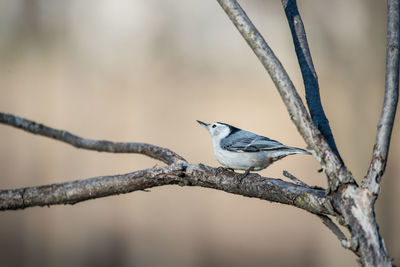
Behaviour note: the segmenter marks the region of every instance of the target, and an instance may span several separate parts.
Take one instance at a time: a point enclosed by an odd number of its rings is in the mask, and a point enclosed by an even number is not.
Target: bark
[[[102,152],[119,153],[140,153],[161,161],[167,164],[170,164],[180,160],[184,160],[183,158],[170,150],[166,148],[162,148],[154,145],[143,143],[137,143],[131,142],[127,143],[119,142],[114,142],[103,140],[95,140],[82,138],[67,131],[54,129],[45,125],[10,114],[2,113],[0,111],[0,123],[8,124],[9,125],[34,134],[49,137],[69,144],[75,147]]]
[[[325,190],[298,185],[278,179],[266,178],[256,174],[250,174],[239,183],[237,178],[241,175],[222,168],[214,168],[203,165],[195,165],[182,161],[167,166],[157,167],[120,175],[97,177],[83,180],[17,189],[0,190],[0,210],[12,210],[38,206],[46,206],[62,204],[72,204],[96,198],[127,193],[135,191],[148,189],[154,187],[167,185],[196,186],[215,189],[247,197],[252,197],[294,206],[316,214],[334,215],[333,211],[326,199]]]
[[[360,263],[365,266],[391,266],[392,262],[386,249],[382,238],[379,233],[379,228],[375,220],[374,205],[377,193],[377,184],[384,171],[397,102],[398,92],[398,34],[399,30],[398,19],[399,13],[398,0],[388,0],[388,39],[386,93],[374,153],[370,174],[363,187],[359,187],[341,159],[330,131],[328,121],[323,111],[320,99],[318,84],[301,18],[294,0],[281,0],[284,6],[294,42],[296,51],[306,90],[312,93],[306,100],[313,119],[312,121],[306,110],[294,86],[282,65],[276,57],[273,52],[236,0],[217,0],[226,13],[252,49],[271,77],[285,104],[292,120],[308,146],[319,161],[327,177],[329,189],[328,196],[336,213],[336,217],[340,223],[348,228],[352,239],[345,245],[359,256]],[[337,235],[343,245],[342,237]],[[333,228],[329,227],[334,233]]]
[[[140,143],[119,143],[110,141],[85,139],[70,133],[45,126],[10,114],[0,113],[0,122],[36,134],[52,138],[80,148],[113,153],[140,153],[164,162],[169,166],[152,168],[121,175],[99,177],[63,183],[16,189],[0,190],[0,210],[21,209],[29,207],[62,204],[71,204],[95,198],[147,189],[152,187],[174,184],[205,187],[294,206],[303,209],[320,217],[323,222],[338,238],[343,246],[353,251],[363,266],[391,266],[392,262],[379,231],[375,218],[374,205],[379,193],[381,179],[385,169],[398,99],[399,73],[399,0],[388,0],[387,53],[385,95],[370,167],[361,187],[358,186],[342,160],[333,139],[328,120],[323,111],[319,91],[319,87],[307,41],[304,26],[294,0],[281,0],[286,12],[306,90],[307,100],[310,116],[287,73],[266,42],[236,0],[217,0],[252,49],[271,77],[279,92],[293,122],[327,175],[328,187],[326,191],[320,188],[310,187],[292,175],[284,173],[297,184],[277,179],[262,177],[256,174],[250,174],[239,183],[241,175],[225,169],[191,164],[171,150],[153,145]],[[338,227],[327,215],[333,215],[342,225],[346,226],[350,234],[349,241]]]
[[[311,117],[315,125],[324,137],[335,155],[341,160],[342,160],[339,153],[327,118],[321,103],[318,80],[317,74],[314,67],[306,35],[305,28],[303,23],[295,0],[282,0],[282,4],[284,8],[291,32],[295,49],[303,79],[305,88],[307,104],[310,112]]]
[[[385,88],[384,101],[380,118],[378,125],[378,129],[371,162],[366,176],[363,181],[363,188],[367,188],[372,193],[376,196],[379,194],[381,178],[385,170],[389,150],[391,135],[395,117],[399,94],[399,51],[400,39],[399,35],[400,17],[399,0],[388,0],[388,7],[387,35],[386,54],[386,71]]]
[[[289,113],[290,117],[310,149],[322,166],[328,178],[330,189],[335,191],[340,184],[350,183],[354,183],[354,180],[345,166],[332,150],[324,137],[314,124],[290,78],[280,62],[264,39],[240,6],[236,0],[217,0],[228,16],[266,69],[274,83]]]

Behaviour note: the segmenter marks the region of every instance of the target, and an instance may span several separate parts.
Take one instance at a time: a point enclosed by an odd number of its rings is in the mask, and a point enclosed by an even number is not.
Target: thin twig
[[[121,175],[105,176],[70,182],[9,190],[0,190],[0,210],[20,209],[37,206],[45,206],[61,204],[73,204],[91,199],[113,195],[121,194],[139,190],[143,190],[159,186],[175,184],[211,188],[248,197],[252,197],[294,206],[316,214],[335,214],[327,203],[325,190],[311,188],[294,184],[278,179],[266,178],[256,174],[250,174],[238,185],[236,176],[240,175],[227,170],[223,170],[203,165],[194,165],[183,162],[174,164],[138,171]]]
[[[125,142],[114,142],[102,140],[95,140],[83,138],[75,135],[67,131],[58,130],[30,120],[10,114],[0,113],[0,123],[8,125],[36,134],[52,138],[69,144],[75,147],[84,149],[93,150],[101,152],[122,153],[139,153],[161,161],[167,164],[171,164],[180,160],[186,161],[185,159],[169,149],[145,143]]]
[[[317,215],[322,221],[325,226],[329,229],[330,229],[333,234],[338,238],[342,245],[344,247],[351,250],[352,251],[357,255],[360,256],[356,249],[353,247],[352,247],[351,243],[337,225],[326,215]]]
[[[356,183],[340,160],[332,150],[319,130],[316,128],[293,84],[287,73],[278,59],[236,0],[217,0],[228,16],[242,35],[252,49],[271,77],[280,94],[282,99],[288,110],[290,117],[307,144],[310,150],[313,150],[317,159],[323,166],[329,180],[329,186],[334,192],[340,184]]]
[[[290,179],[296,183],[296,184],[304,186],[308,186],[309,188],[309,185],[297,178],[293,175],[287,171],[285,170],[284,169],[283,174],[284,176]]]
[[[328,144],[339,159],[342,160],[339,153],[327,118],[321,103],[319,88],[318,79],[313,63],[306,35],[305,28],[298,10],[296,0],[282,0],[282,2],[289,25],[298,61],[301,71],[305,88],[307,104],[313,121],[316,126],[325,137]]]
[[[376,196],[379,194],[380,186],[379,184],[382,176],[385,170],[389,150],[391,135],[395,117],[399,94],[399,57],[400,35],[399,31],[400,23],[400,14],[399,0],[388,0],[387,5],[388,14],[387,27],[386,65],[386,75],[385,86],[384,101],[380,118],[371,162],[366,176],[363,180],[363,187],[367,189]]]

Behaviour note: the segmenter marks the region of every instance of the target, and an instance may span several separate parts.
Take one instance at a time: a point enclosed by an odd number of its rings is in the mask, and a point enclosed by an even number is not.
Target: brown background
[[[55,1],[9,0],[0,2],[0,110],[24,117],[89,138],[122,141],[146,142],[170,148],[192,162],[219,166],[213,155],[210,137],[194,120],[223,121],[278,140],[292,146],[305,147],[268,75],[219,6],[216,1],[153,0],[83,1]],[[354,255],[342,248],[337,240],[316,217],[296,208],[233,195],[209,189],[168,186],[152,189],[150,193],[139,192],[90,201],[72,206],[60,206],[0,212],[0,266],[356,266]],[[299,1],[319,79],[323,103],[342,156],[358,181],[365,175],[369,163],[382,101],[384,73],[386,7],[383,1],[309,1]],[[140,155],[117,155],[79,150],[56,141],[36,136],[5,126],[0,126],[0,188],[13,188],[75,180],[103,175],[124,173],[150,167],[160,163]],[[242,1],[245,9],[287,69],[302,96],[303,87],[289,31],[280,1]],[[397,119],[381,195],[377,204],[378,221],[390,253],[398,260],[400,253],[399,211],[397,206],[400,191],[398,158],[400,153],[400,145]],[[325,186],[325,176],[316,172],[320,167],[313,157],[300,155],[287,158],[260,172],[264,176],[282,178],[282,170],[286,169],[310,184]]]

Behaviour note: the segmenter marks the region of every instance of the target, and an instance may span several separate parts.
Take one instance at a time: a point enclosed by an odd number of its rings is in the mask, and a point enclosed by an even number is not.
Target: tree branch
[[[326,140],[333,152],[342,161],[334,140],[334,138],[329,123],[322,106],[320,96],[318,78],[313,63],[309,48],[305,30],[297,5],[296,0],[282,0],[282,4],[284,8],[291,32],[297,57],[301,71],[304,83],[306,95],[306,99],[312,120],[318,129],[326,139]]]
[[[290,179],[294,182],[299,185],[305,186],[309,186],[307,184],[296,177],[287,171],[285,170],[284,169],[283,174],[284,176]]]
[[[321,164],[327,175],[330,189],[335,191],[340,184],[356,183],[349,172],[332,150],[322,134],[314,125],[303,104],[301,99],[288,75],[282,65],[266,42],[236,0],[217,0],[228,16],[242,35],[252,49],[271,77],[280,94],[282,99],[286,106],[290,116],[293,122],[306,142],[309,148],[314,151],[314,155]]]
[[[0,190],[0,210],[19,209],[29,207],[62,204],[72,204],[91,199],[141,190],[163,185],[176,184],[198,186],[216,189],[235,194],[267,200],[295,206],[316,214],[334,214],[332,207],[326,198],[324,189],[317,189],[286,182],[279,179],[265,178],[255,174],[250,174],[238,185],[236,181],[240,175],[222,168],[214,168],[202,165],[193,165],[188,163],[181,157],[168,149],[148,144],[136,143],[116,143],[108,141],[99,141],[82,138],[65,131],[60,131],[32,121],[9,114],[0,113],[0,122],[19,128],[23,130],[65,142],[79,148],[118,153],[140,153],[160,160],[170,165],[163,167],[157,167],[121,175],[96,177],[89,179],[63,183],[16,189]]]
[[[31,133],[48,137],[67,143],[75,147],[84,149],[93,150],[101,152],[122,153],[140,153],[161,161],[167,164],[170,164],[181,160],[186,161],[186,160],[174,152],[166,148],[144,143],[124,142],[114,142],[102,140],[93,140],[79,137],[67,131],[55,129],[36,122],[13,115],[0,112],[0,123],[6,124],[23,130]]]
[[[73,204],[91,199],[141,190],[159,186],[175,184],[211,188],[248,197],[252,197],[294,206],[316,214],[334,214],[323,189],[316,189],[298,185],[278,179],[266,178],[256,174],[250,174],[238,185],[237,178],[240,174],[221,168],[214,168],[203,165],[193,165],[182,161],[166,166],[153,168],[120,175],[106,176],[55,184],[8,190],[0,190],[0,210],[12,210],[38,206],[46,206],[62,204]]]
[[[177,154],[167,149],[143,143],[116,143],[108,141],[85,139],[64,131],[54,129],[10,114],[0,113],[0,123],[7,124],[35,134],[46,136],[72,145],[79,148],[116,153],[140,153],[165,162],[168,166],[152,168],[121,175],[105,176],[70,182],[16,189],[0,190],[0,210],[21,209],[28,207],[63,204],[73,204],[91,199],[130,192],[160,186],[174,184],[211,188],[248,197],[252,197],[294,206],[318,215],[332,232],[336,235],[343,245],[353,250],[359,256],[362,265],[379,266],[390,266],[392,263],[379,232],[378,226],[375,220],[374,205],[379,189],[379,183],[385,167],[398,98],[399,52],[399,0],[388,0],[387,65],[385,96],[371,163],[367,176],[363,180],[363,188],[359,188],[341,160],[333,140],[329,141],[331,132],[321,104],[317,79],[307,42],[304,28],[294,0],[282,0],[287,15],[306,89],[306,96],[311,118],[307,112],[292,82],[283,67],[261,35],[235,0],[217,0],[255,53],[271,77],[277,88],[293,122],[327,174],[330,189],[332,190],[327,197],[323,189],[312,188],[291,177],[299,185],[277,179],[261,177],[257,174],[250,174],[238,184],[239,174],[220,168],[190,164]],[[351,241],[347,240],[336,224],[325,215],[335,215],[339,222],[347,227],[351,234]]]
[[[350,230],[351,236],[351,240],[350,244],[353,250],[359,255],[362,266],[392,266],[391,259],[385,246],[384,242],[379,233],[379,228],[375,218],[374,203],[375,202],[372,195],[367,190],[360,188],[355,185],[348,185],[341,190],[341,192],[334,192],[332,197],[330,199],[333,207],[341,216],[336,216],[341,224],[345,226]]]
[[[388,16],[387,25],[386,67],[386,73],[385,86],[384,101],[380,118],[371,162],[366,176],[363,180],[362,188],[367,188],[370,192],[376,196],[379,194],[380,188],[379,184],[382,176],[385,170],[388,155],[391,136],[393,126],[395,117],[399,94],[399,53],[400,39],[399,35],[400,19],[400,15],[399,0],[388,0],[387,5],[387,12]]]
[[[322,221],[325,226],[329,229],[330,229],[333,234],[338,238],[341,243],[343,247],[351,250],[356,253],[356,255],[360,256],[356,249],[352,247],[351,248],[351,244],[344,234],[336,224],[326,215],[317,215]]]
[[[351,234],[351,247],[360,257],[360,261],[363,265],[374,266],[380,265],[388,266],[393,265],[380,235],[378,227],[375,219],[374,206],[374,202],[364,189],[359,188],[352,176],[343,163],[332,150],[319,130],[315,127],[290,79],[280,63],[268,45],[239,5],[236,0],[217,0],[220,4],[236,27],[253,50],[271,77],[277,88],[293,122],[306,142],[309,148],[313,150],[316,157],[321,164],[328,178],[330,192],[329,197],[340,223],[346,226],[349,230]]]

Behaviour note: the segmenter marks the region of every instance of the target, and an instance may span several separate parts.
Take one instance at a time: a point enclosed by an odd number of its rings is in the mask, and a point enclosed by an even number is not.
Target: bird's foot
[[[234,169],[230,168],[222,167],[221,166],[217,168],[217,171],[220,173],[225,171],[229,171],[234,172]]]
[[[236,181],[235,181],[237,185],[239,185],[243,182],[242,181],[250,172],[251,170],[252,172],[253,168],[250,168],[246,170],[243,174],[236,176]]]

